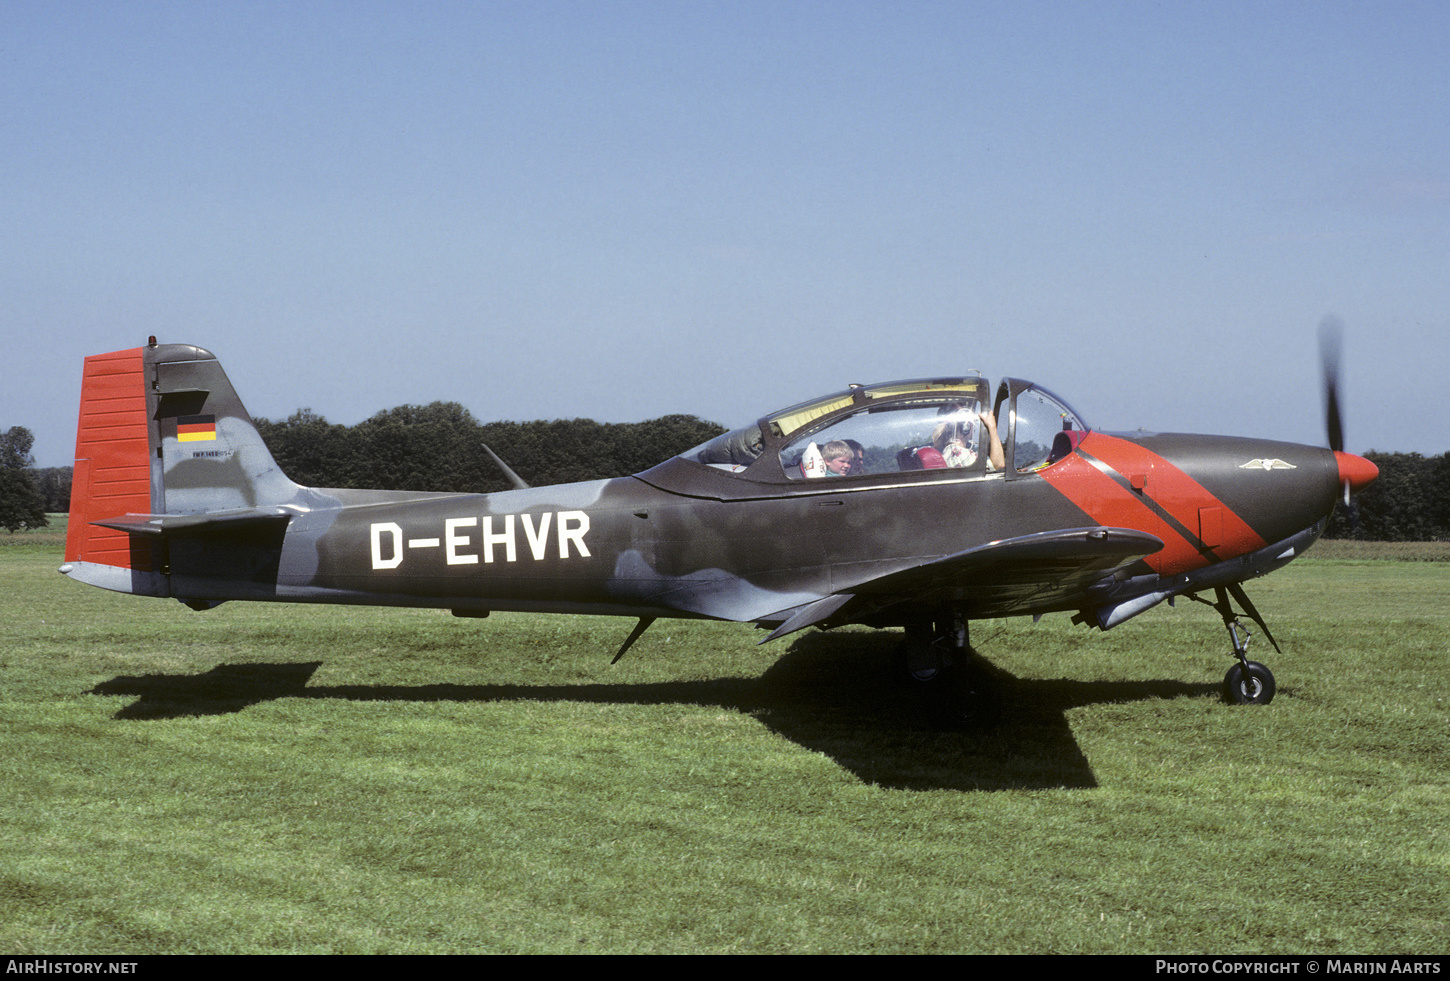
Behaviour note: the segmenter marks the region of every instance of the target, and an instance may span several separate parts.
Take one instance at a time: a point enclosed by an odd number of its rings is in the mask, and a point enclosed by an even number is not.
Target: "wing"
[[[857,622],[874,613],[902,603],[925,607],[955,606],[971,617],[1001,616],[1075,608],[1086,601],[1086,589],[1164,547],[1159,537],[1132,529],[1097,526],[1040,533],[989,543],[860,583],[765,619],[767,623],[780,623],[765,641],[817,624]]]

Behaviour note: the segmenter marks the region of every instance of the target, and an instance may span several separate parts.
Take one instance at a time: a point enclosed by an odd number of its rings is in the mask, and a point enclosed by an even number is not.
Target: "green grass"
[[[1256,636],[1252,655],[1275,669],[1280,693],[1270,707],[1230,707],[1217,698],[1229,644],[1215,613],[1195,603],[1157,609],[1104,634],[1070,626],[1066,617],[973,624],[973,644],[1000,671],[1002,718],[976,727],[943,724],[919,696],[890,684],[891,634],[861,630],[815,633],[761,648],[752,629],[713,623],[658,622],[617,666],[608,664],[630,621],[506,614],[471,622],[435,612],[231,604],[211,612],[84,588],[56,574],[64,526],[0,538],[0,943],[5,953],[486,952],[782,952],[1443,953],[1450,944],[1450,712],[1450,572],[1442,562],[1310,557],[1247,587],[1285,652]]]

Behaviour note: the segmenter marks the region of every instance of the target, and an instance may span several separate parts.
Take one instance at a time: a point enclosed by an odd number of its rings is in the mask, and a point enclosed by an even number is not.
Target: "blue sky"
[[[577,417],[629,422],[683,411],[731,426],[846,384],[971,371],[1035,379],[1059,393],[1098,428],[1233,433],[1324,443],[1315,331],[1327,315],[1343,320],[1348,448],[1450,452],[1445,375],[1450,365],[1450,11],[1444,3],[684,2],[5,2],[0,9],[0,321],[9,371],[0,392],[0,428],[30,427],[41,466],[70,463],[82,356],[141,345],[149,334],[217,352],[253,415],[281,418],[303,405],[346,425],[406,402],[461,401],[481,420]]]

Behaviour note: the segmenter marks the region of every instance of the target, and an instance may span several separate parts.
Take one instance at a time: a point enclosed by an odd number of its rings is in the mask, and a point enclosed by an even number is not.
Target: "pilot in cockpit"
[[[1005,468],[1005,452],[996,428],[996,420],[990,413],[973,410],[961,405],[956,405],[945,411],[951,413],[951,417],[938,424],[932,434],[932,446],[940,453],[945,466],[953,468],[966,468],[976,463],[978,456],[976,423],[979,419],[987,432],[989,445],[988,471],[997,471]]]

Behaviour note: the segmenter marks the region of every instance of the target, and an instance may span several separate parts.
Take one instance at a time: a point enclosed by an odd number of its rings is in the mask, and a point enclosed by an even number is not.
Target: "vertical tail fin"
[[[170,595],[166,551],[167,519],[225,512],[231,515],[293,503],[305,491],[282,474],[216,358],[210,352],[188,345],[157,345],[153,338],[148,346],[85,358],[64,572],[83,581],[121,591],[161,596]]]
[[[163,345],[150,349],[148,406],[156,427],[152,468],[152,507],[157,514],[193,514],[281,505],[294,501],[302,489],[281,472],[215,356],[206,350],[186,345]]]

